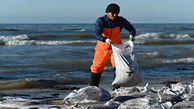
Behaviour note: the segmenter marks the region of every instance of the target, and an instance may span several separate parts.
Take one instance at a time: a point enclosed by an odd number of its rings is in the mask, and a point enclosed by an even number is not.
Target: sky
[[[106,8],[109,3],[117,3],[120,7],[120,11],[119,15],[124,17],[133,23],[194,23],[194,0],[0,0],[0,23],[95,23],[96,19],[106,14],[105,11]]]

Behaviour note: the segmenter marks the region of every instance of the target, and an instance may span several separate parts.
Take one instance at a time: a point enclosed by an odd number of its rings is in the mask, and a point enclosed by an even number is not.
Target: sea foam
[[[158,39],[160,34],[158,33],[146,33],[138,35],[134,38],[139,39],[151,39],[149,38],[154,39]]]
[[[141,53],[137,53],[143,57],[153,57],[161,55],[158,53],[160,52],[154,51],[156,52],[148,52],[142,53],[144,52]]]
[[[162,63],[174,64],[179,63],[194,63],[194,58],[188,58],[190,57],[186,58],[182,58],[178,59],[164,60],[161,60]]]
[[[186,38],[190,38],[189,34],[171,34],[168,36],[174,38],[179,39]]]
[[[30,40],[30,37],[25,34],[21,35],[11,36],[0,36],[0,41],[2,41],[5,43],[3,44],[8,46],[21,45],[58,45],[73,44],[77,44],[92,43],[96,43],[96,40],[79,40],[63,41],[48,41],[34,40]]]
[[[0,34],[0,40],[5,41],[18,40],[25,40],[30,38],[25,34],[21,34],[23,35],[10,36],[1,36]]]
[[[172,38],[181,39],[179,38],[183,39],[184,38],[185,39],[190,38],[192,37],[188,34],[170,34],[156,33],[146,33],[138,35],[134,38],[138,39],[142,39],[140,40],[145,39],[153,39],[151,40],[156,39],[168,38]]]

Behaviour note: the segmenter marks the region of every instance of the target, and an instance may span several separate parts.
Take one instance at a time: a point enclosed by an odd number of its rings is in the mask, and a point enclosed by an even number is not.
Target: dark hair
[[[115,13],[119,13],[120,12],[120,8],[119,5],[115,4],[116,3],[112,3],[108,5],[105,12],[107,13],[110,12]]]

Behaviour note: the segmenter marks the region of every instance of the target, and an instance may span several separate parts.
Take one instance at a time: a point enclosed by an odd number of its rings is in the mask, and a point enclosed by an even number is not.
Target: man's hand
[[[129,40],[130,40],[134,42],[135,40],[133,36],[131,35],[129,35]]]
[[[112,40],[107,38],[106,41],[107,44],[110,45],[112,44]]]

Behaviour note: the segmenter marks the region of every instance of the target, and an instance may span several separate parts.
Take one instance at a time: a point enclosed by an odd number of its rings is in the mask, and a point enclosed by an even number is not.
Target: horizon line
[[[40,22],[42,23],[36,23],[32,22],[30,23],[30,22],[16,23],[1,23],[0,21],[0,24],[95,24],[96,23],[92,23],[78,22],[73,23],[69,22],[71,23],[67,23],[61,22],[63,23],[56,23],[52,22],[48,23]],[[133,24],[194,24],[194,22],[137,22],[135,23],[130,23]]]

